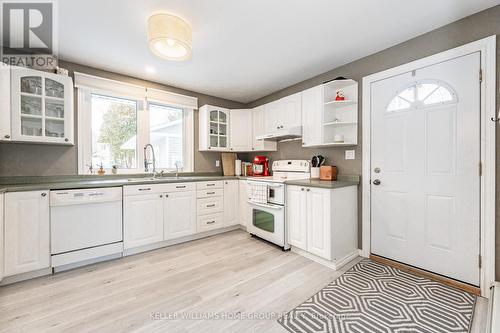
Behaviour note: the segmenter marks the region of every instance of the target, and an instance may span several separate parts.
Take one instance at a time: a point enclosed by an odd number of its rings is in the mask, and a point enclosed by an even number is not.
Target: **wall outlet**
[[[218,167],[220,167],[220,160],[216,160],[215,162],[215,166]]]
[[[346,150],[345,153],[345,159],[348,160],[354,160],[355,158],[355,150]]]

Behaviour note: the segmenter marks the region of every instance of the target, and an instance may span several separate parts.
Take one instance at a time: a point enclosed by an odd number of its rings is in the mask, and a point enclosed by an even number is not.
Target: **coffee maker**
[[[253,161],[253,175],[256,176],[270,176],[269,167],[269,159],[265,156],[255,156],[254,160]]]

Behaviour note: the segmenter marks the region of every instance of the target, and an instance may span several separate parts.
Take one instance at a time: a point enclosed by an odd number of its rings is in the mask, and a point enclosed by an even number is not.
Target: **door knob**
[[[381,183],[382,182],[378,179],[375,179],[373,182],[374,185],[380,185]]]

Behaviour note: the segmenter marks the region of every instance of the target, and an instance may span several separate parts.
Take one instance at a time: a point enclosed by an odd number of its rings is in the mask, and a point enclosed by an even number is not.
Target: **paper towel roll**
[[[236,176],[240,176],[241,174],[242,168],[241,170],[242,164],[241,160],[237,160],[239,159],[235,160],[235,174]]]

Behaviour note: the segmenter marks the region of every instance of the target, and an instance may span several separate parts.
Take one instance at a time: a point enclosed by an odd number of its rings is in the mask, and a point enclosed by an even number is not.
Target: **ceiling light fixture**
[[[169,60],[181,61],[191,58],[192,52],[192,34],[190,25],[186,21],[179,17],[168,13],[159,13],[151,16],[148,21],[148,34],[149,46],[152,52],[158,57]]]

